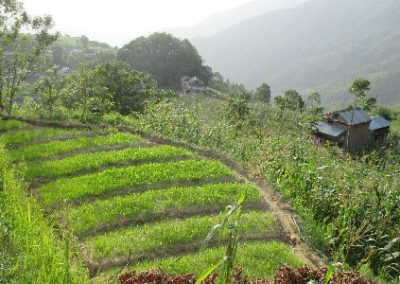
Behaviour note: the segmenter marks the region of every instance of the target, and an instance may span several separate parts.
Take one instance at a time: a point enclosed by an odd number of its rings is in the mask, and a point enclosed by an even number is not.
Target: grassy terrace
[[[53,128],[33,128],[31,129],[22,129],[20,130],[16,129],[16,131],[3,133],[1,138],[4,143],[8,146],[18,146],[22,144],[33,143],[37,140],[41,140],[45,139],[50,138],[56,139],[57,137],[61,137],[65,135],[78,135],[86,132],[82,130],[73,130]]]
[[[243,267],[243,272],[251,279],[262,277],[272,280],[273,275],[278,267],[284,264],[297,267],[301,265],[301,263],[292,252],[287,245],[274,241],[268,242],[254,242],[242,243],[239,245],[236,263]],[[193,273],[198,276],[206,269],[212,265],[220,261],[225,249],[220,247],[209,249],[194,253],[190,253],[186,255],[177,257],[169,257],[162,259],[158,259],[134,264],[124,270],[131,270],[140,271],[157,268],[168,274],[174,275],[179,274],[189,274]],[[92,283],[112,283],[119,271],[115,270],[111,270],[93,279]]]
[[[28,124],[23,122],[13,120],[9,120],[3,121],[5,120],[0,120],[0,134],[6,132],[6,131],[15,129],[23,127],[28,126]]]
[[[74,150],[85,149],[102,146],[113,145],[118,145],[136,143],[145,141],[141,137],[127,133],[113,133],[106,136],[85,137],[81,137],[58,141],[57,140],[44,143],[34,144],[10,150],[10,155],[14,161],[21,160],[32,160],[42,158],[49,158],[56,155],[66,153]]]
[[[26,172],[26,179],[53,177],[59,177],[76,173],[84,170],[97,169],[103,166],[115,165],[127,163],[150,161],[158,159],[164,159],[178,157],[191,157],[195,155],[188,150],[167,145],[162,145],[162,146],[147,148],[130,148],[119,150],[104,152],[86,153],[75,155],[61,159],[40,162],[40,163],[35,162],[28,164],[28,168]]]
[[[211,244],[214,248],[195,253],[212,227],[222,221],[225,207],[236,202],[240,196],[245,195],[244,208],[240,223],[242,244],[239,249],[238,261],[244,265],[245,271],[250,277],[261,276],[270,277],[278,266],[284,263],[299,265],[298,261],[286,245],[270,241],[282,237],[280,225],[271,213],[262,211],[267,208],[259,191],[253,184],[236,182],[237,175],[234,171],[219,161],[206,159],[191,151],[179,147],[151,144],[139,136],[110,129],[99,132],[45,128],[31,128],[25,123],[8,122],[0,125],[0,138],[8,147],[8,156],[22,168],[26,180],[32,181],[33,190],[40,199],[38,206],[54,208],[49,218],[56,222],[62,233],[66,230],[74,233],[87,254],[87,260],[96,263],[103,274],[93,279],[94,283],[102,283],[108,274],[102,270],[108,270],[134,259],[155,259],[149,262],[132,263],[132,268],[139,270],[157,266],[169,273],[198,273],[219,261],[223,254],[221,236],[212,239]]]
[[[204,238],[212,228],[215,225],[221,222],[224,217],[222,214],[216,216],[194,217],[181,220],[169,220],[156,223],[152,223],[117,231],[111,232],[88,239],[85,243],[93,260],[100,262],[110,258],[130,257],[149,251],[161,251],[165,249],[176,248],[176,251],[185,246],[190,245],[196,247],[194,244],[200,245]],[[241,233],[243,237],[250,236],[265,236],[276,230],[272,227],[274,223],[274,219],[271,214],[262,212],[252,212],[241,215]]]
[[[45,205],[52,205],[59,202],[72,200],[88,196],[94,196],[99,195],[113,191],[136,186],[177,181],[181,181],[200,180],[210,178],[225,176],[233,176],[234,172],[219,161],[199,160],[190,160],[188,161],[183,161],[164,163],[154,163],[115,169],[110,169],[97,173],[71,178],[62,178],[50,183],[43,185],[39,189],[42,198]]]
[[[227,204],[231,204],[235,202],[241,194],[245,194],[246,198],[245,204],[253,204],[260,203],[260,195],[258,191],[255,187],[248,184],[215,184],[196,187],[179,187],[149,191],[123,196],[117,196],[104,200],[99,200],[79,206],[60,211],[56,213],[58,219],[63,218],[68,219],[69,226],[77,233],[81,233],[99,226],[105,225],[121,219],[126,218],[139,221],[149,219],[153,216],[173,214],[178,215],[180,211],[183,214],[196,210],[206,212],[211,208],[219,208],[221,211]]]

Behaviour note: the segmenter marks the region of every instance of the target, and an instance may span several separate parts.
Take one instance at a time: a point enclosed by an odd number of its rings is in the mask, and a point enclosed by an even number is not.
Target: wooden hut
[[[332,141],[343,147],[351,153],[358,153],[363,151],[370,147],[374,142],[385,137],[388,133],[390,124],[387,120],[380,116],[372,117],[364,111],[358,108],[338,111],[325,114],[322,121],[317,122],[314,128],[317,135],[318,136],[324,139]]]

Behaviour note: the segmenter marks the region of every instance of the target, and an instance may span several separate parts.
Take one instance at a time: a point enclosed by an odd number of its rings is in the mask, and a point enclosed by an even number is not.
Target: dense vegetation
[[[399,135],[395,132],[389,135],[386,141],[370,152],[358,157],[349,156],[335,146],[315,144],[310,134],[309,114],[284,109],[278,110],[262,104],[248,104],[249,112],[235,122],[224,114],[231,111],[232,104],[192,97],[187,99],[160,104],[148,109],[138,122],[146,129],[161,135],[165,135],[221,151],[240,161],[256,175],[263,176],[273,184],[275,188],[290,199],[297,212],[301,217],[302,231],[309,244],[322,251],[332,259],[339,260],[362,269],[372,269],[373,273],[389,276],[398,274],[398,260],[400,249],[398,236],[400,231],[399,222],[399,156],[400,150]]]
[[[223,257],[224,244],[232,238],[225,233],[219,233],[216,226],[234,227],[240,247],[234,263],[245,262],[250,276],[271,278],[275,270],[285,262],[297,267],[301,262],[290,250],[278,219],[269,211],[257,187],[243,179],[239,180],[236,172],[220,161],[204,157],[193,151],[176,146],[160,145],[128,132],[120,132],[112,128],[99,128],[95,130],[45,128],[11,120],[1,121],[1,131],[0,140],[6,147],[1,148],[2,160],[1,222],[5,225],[1,235],[2,240],[13,239],[11,243],[6,241],[2,242],[1,281],[7,282],[84,283],[91,277],[96,282],[109,282],[116,269],[133,267],[142,269],[147,262],[160,267],[170,267],[182,272],[190,267],[190,261],[198,259],[201,265],[193,272],[198,275]],[[49,275],[32,272],[35,265],[45,267]],[[273,253],[279,257],[272,260],[265,257],[260,263],[257,256]],[[232,209],[239,211],[234,220],[229,219]],[[12,174],[12,186],[8,184],[7,173]],[[169,258],[173,258],[176,265],[170,266]],[[234,205],[237,200],[242,200],[239,208]],[[27,192],[31,192],[30,197],[24,197]],[[40,261],[35,259],[37,255],[41,257]]]
[[[399,105],[398,99],[400,84],[398,78],[400,73],[398,52],[400,45],[398,34],[400,3],[395,0],[376,1],[372,0],[350,0],[328,1],[310,0],[295,8],[270,12],[247,19],[217,34],[208,37],[198,38],[194,36],[192,41],[207,63],[233,81],[242,83],[249,88],[255,88],[266,81],[272,86],[273,96],[280,95],[286,90],[292,88],[307,93],[317,91],[321,93],[324,104],[336,107],[348,102],[345,92],[353,77],[364,76],[372,82],[372,95],[386,105],[392,104]]]
[[[271,87],[264,82],[253,92],[224,78],[204,65],[196,49],[187,41],[162,33],[136,39],[119,51],[82,37],[78,40],[51,34],[52,18],[28,17],[18,1],[1,2],[2,15],[0,41],[0,113],[6,120],[0,119],[0,221],[1,227],[0,282],[81,283],[93,276],[95,281],[108,281],[118,267],[141,270],[157,266],[169,273],[194,273],[199,276],[209,266],[224,272],[225,280],[233,274],[233,265],[240,261],[248,276],[272,278],[275,270],[285,262],[298,267],[301,261],[290,251],[279,220],[269,211],[258,188],[218,159],[203,156],[189,147],[162,145],[112,125],[130,125],[139,130],[221,152],[239,162],[254,176],[266,180],[292,204],[304,239],[329,262],[337,261],[371,275],[396,282],[400,273],[400,175],[399,168],[400,160],[399,111],[376,106],[377,101],[369,96],[370,81],[358,77],[349,88],[355,99],[353,105],[393,120],[393,130],[384,141],[359,156],[350,156],[334,145],[322,144],[311,136],[312,124],[322,112],[320,93],[313,92],[306,99],[296,90],[290,89],[274,99],[275,106],[271,107]],[[179,95],[159,87],[178,89],[183,75],[198,76],[209,84],[207,96]],[[101,124],[108,123],[104,127],[58,128],[41,127],[10,119],[12,115],[35,119]],[[23,35],[24,28],[33,28],[35,35]],[[69,72],[62,72],[58,65],[70,66]],[[203,238],[210,247],[204,249]]]

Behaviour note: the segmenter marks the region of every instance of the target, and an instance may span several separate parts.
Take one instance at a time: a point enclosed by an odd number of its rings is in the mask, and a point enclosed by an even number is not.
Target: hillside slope
[[[223,32],[205,39],[193,41],[208,64],[228,78],[254,88],[264,81],[270,84],[275,95],[289,88],[295,88],[304,92],[319,91],[326,103],[344,104],[349,96],[346,91],[354,77],[363,76],[372,81],[372,95],[376,96],[379,102],[388,104],[399,103],[400,80],[396,79],[400,76],[400,2],[395,0],[376,1],[372,0],[331,1],[327,0],[311,0],[296,8],[266,13],[243,22]]]
[[[266,12],[282,9],[291,8],[307,0],[257,0],[252,2],[251,2],[229,10],[217,13],[208,17],[196,25],[188,27],[177,27],[166,29],[166,31],[178,36],[185,38],[207,37],[222,31],[235,25],[249,18],[260,15]]]

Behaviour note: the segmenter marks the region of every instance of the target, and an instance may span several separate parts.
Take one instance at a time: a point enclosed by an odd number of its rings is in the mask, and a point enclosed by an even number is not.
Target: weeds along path
[[[123,269],[143,269],[156,266],[172,273],[198,273],[216,263],[222,255],[225,237],[221,235],[214,235],[210,240],[208,249],[199,252],[203,241],[213,226],[221,222],[224,217],[223,211],[226,206],[235,203],[242,194],[247,195],[242,210],[240,248],[238,258],[250,277],[271,277],[274,271],[266,270],[261,267],[277,268],[285,262],[298,267],[301,263],[318,264],[322,261],[303,243],[294,217],[288,207],[263,180],[252,177],[237,163],[213,151],[201,149],[179,142],[153,136],[139,130],[128,127],[113,128],[102,126],[61,124],[29,120],[25,121],[9,120],[0,127],[0,139],[5,140],[11,157],[24,173],[30,188],[45,209],[50,220],[55,220],[57,228],[72,233],[75,244],[80,247],[82,256],[95,283],[105,281]]]

